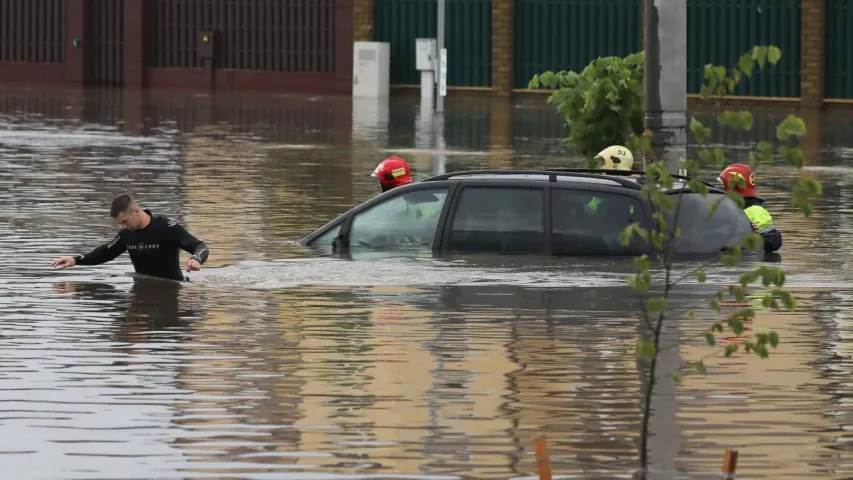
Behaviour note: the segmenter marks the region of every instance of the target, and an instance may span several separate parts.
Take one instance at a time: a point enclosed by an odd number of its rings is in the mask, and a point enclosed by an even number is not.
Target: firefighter
[[[754,230],[762,236],[765,253],[771,253],[780,249],[782,245],[782,234],[775,228],[771,214],[763,207],[764,200],[757,196],[755,176],[749,167],[743,164],[732,164],[725,168],[720,174],[717,180],[722,183],[726,192],[734,191],[744,199],[744,211],[752,224]]]

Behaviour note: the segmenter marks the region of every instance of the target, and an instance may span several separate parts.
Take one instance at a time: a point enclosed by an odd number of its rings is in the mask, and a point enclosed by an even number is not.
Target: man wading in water
[[[206,244],[195,237],[176,221],[160,215],[154,215],[149,209],[142,209],[129,195],[123,194],[113,199],[109,213],[122,228],[112,240],[82,255],[59,257],[51,263],[54,268],[64,269],[78,265],[98,265],[111,261],[127,250],[136,273],[181,281],[185,280],[179,264],[179,247],[192,255],[186,263],[186,272],[199,270],[208,257],[209,252]]]

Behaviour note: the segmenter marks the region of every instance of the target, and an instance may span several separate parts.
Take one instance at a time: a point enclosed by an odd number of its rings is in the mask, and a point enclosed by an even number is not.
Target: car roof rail
[[[631,176],[638,175],[646,179],[648,176],[644,170],[624,170],[602,169],[567,168],[558,167],[551,170],[562,172],[584,172],[597,173],[605,175],[618,176]],[[698,178],[682,175],[674,174],[670,174],[670,177],[677,179],[686,181],[695,180],[700,182],[709,187],[719,189],[719,186],[707,181]]]
[[[432,176],[422,180],[422,182],[446,180],[456,177],[461,177],[479,175],[539,175],[548,176],[550,182],[557,182],[556,177],[579,178],[590,178],[608,181],[621,186],[638,190],[643,187],[634,179],[620,178],[619,176],[609,175],[603,172],[611,172],[607,170],[573,169],[564,170],[560,169],[503,169],[499,170],[487,169],[481,169],[477,170],[470,170],[449,172]]]
[[[521,174],[534,175],[547,175],[551,177],[549,181],[556,181],[556,175],[571,177],[593,178],[612,181],[625,187],[636,189],[642,188],[642,179],[648,179],[645,170],[624,170],[557,167],[544,169],[516,169],[504,170],[484,169],[468,170],[444,173],[432,176],[421,181],[434,181],[445,180],[455,177],[489,174],[487,175],[517,175]],[[673,178],[685,181],[696,180],[713,189],[720,190],[719,186],[707,181],[693,177],[675,174],[669,174]]]

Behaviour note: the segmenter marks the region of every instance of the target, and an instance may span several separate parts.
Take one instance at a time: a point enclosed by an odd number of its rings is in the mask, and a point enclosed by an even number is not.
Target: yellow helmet
[[[611,145],[600,152],[593,158],[600,162],[600,168],[604,169],[625,170],[631,170],[633,166],[633,155],[629,149],[620,145]]]

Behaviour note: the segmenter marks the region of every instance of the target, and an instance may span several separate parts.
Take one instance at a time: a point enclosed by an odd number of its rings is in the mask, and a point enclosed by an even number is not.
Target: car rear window
[[[706,196],[696,193],[683,193],[677,223],[681,233],[676,241],[676,254],[701,254],[718,253],[724,249],[740,242],[742,238],[751,233],[752,229],[750,222],[741,208],[732,200],[723,194],[719,193],[710,193]],[[673,212],[667,212],[668,221],[671,225]],[[711,209],[714,204],[719,204],[712,213]]]
[[[553,188],[551,192],[552,212],[552,252],[558,255],[634,255],[648,252],[648,244],[635,234],[627,247],[620,244],[619,237],[626,227],[636,221],[645,226],[647,222],[641,202],[635,197],[613,193],[568,189]]]
[[[543,214],[543,188],[505,187],[478,187],[466,186],[461,192],[451,225],[448,250],[460,252],[519,253],[540,253],[544,246],[545,236]]]

